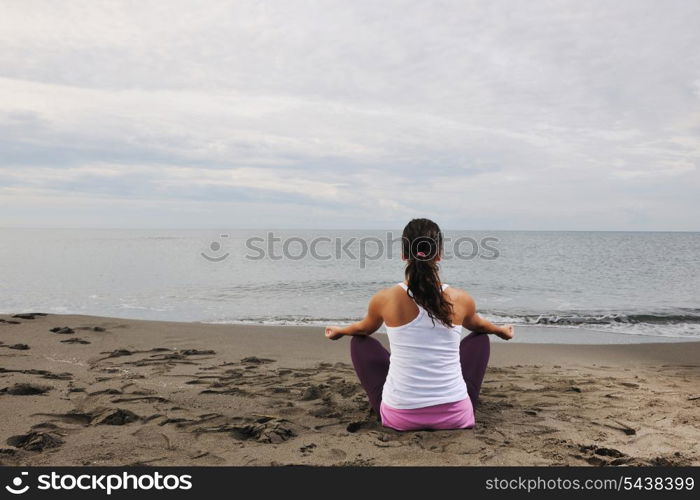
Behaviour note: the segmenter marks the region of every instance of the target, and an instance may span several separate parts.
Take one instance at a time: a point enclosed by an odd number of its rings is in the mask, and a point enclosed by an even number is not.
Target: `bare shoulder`
[[[450,286],[445,290],[446,296],[447,294],[449,300],[456,306],[463,308],[464,311],[469,314],[473,314],[476,308],[475,302],[471,295],[467,292],[459,288]]]
[[[379,303],[384,303],[389,300],[396,296],[399,291],[404,291],[400,287],[396,286],[381,289],[374,294],[370,302]]]
[[[396,301],[395,295],[392,294],[396,293],[390,288],[386,288],[378,291],[371,298],[368,305],[368,314],[377,317],[383,317],[386,312],[387,308],[391,303]]]

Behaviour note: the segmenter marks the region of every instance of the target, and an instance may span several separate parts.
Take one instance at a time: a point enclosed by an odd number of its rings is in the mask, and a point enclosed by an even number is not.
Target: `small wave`
[[[573,312],[555,312],[536,314],[520,314],[493,312],[493,316],[512,318],[515,322],[538,325],[573,326],[590,325],[641,324],[664,325],[695,324],[700,325],[700,309],[686,309],[681,310],[654,312]]]
[[[250,324],[273,325],[286,325],[309,326],[321,326],[337,324],[341,325],[356,322],[362,318],[331,318],[317,317],[295,316],[278,316],[280,317],[250,318],[222,319],[207,321],[204,323],[217,324]]]
[[[700,309],[681,310],[654,312],[586,312],[576,311],[543,313],[539,314],[483,311],[483,316],[496,323],[511,323],[517,325],[547,328],[583,328],[591,330],[606,331],[623,334],[659,337],[688,338],[700,338]],[[357,321],[361,318],[308,316],[298,315],[281,315],[272,317],[258,317],[224,318],[206,321],[208,323],[278,325],[321,326],[332,324],[342,325]]]
[[[536,326],[544,328],[583,328],[592,330],[605,331],[629,335],[700,339],[700,309],[674,309],[674,310],[649,312],[613,311],[582,312],[582,311],[555,312],[536,314],[530,313],[484,312],[484,316],[497,323],[509,323],[526,326]]]

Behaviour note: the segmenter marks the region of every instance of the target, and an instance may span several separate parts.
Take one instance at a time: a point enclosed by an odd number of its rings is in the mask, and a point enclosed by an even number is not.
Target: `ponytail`
[[[404,229],[402,239],[402,253],[407,262],[405,275],[408,286],[407,292],[415,302],[426,310],[434,325],[436,319],[446,326],[452,327],[452,304],[444,297],[436,259],[440,256],[443,246],[443,235],[438,225],[427,219],[412,219]]]

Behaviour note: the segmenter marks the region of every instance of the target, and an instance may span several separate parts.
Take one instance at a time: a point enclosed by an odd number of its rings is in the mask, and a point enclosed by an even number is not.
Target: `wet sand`
[[[398,432],[382,427],[371,413],[350,364],[348,339],[325,341],[321,328],[154,322],[71,315],[2,316],[0,320],[0,465],[8,465],[456,465],[700,465],[700,342],[612,345],[492,343],[492,356],[476,417],[477,425],[473,430]]]

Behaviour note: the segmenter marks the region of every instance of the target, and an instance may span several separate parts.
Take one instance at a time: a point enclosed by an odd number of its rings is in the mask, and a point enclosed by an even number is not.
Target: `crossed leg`
[[[379,418],[380,412],[380,407],[382,396],[383,387],[388,373],[389,367],[390,354],[386,349],[377,339],[367,336],[354,336],[351,340],[351,357],[354,368],[362,386],[367,393],[370,405]]]
[[[377,415],[379,415],[383,387],[389,370],[390,354],[387,350],[377,339],[367,336],[354,336],[351,340],[351,357],[353,365],[360,382],[367,394],[370,405]],[[460,359],[462,374],[467,386],[468,394],[471,400],[473,408],[476,409],[479,394],[490,356],[490,342],[487,334],[472,333],[460,341]]]
[[[472,403],[472,407],[476,410],[481,387],[486,371],[490,355],[490,342],[488,334],[478,333],[472,332],[460,342],[460,360],[462,375],[466,383],[468,394]]]

